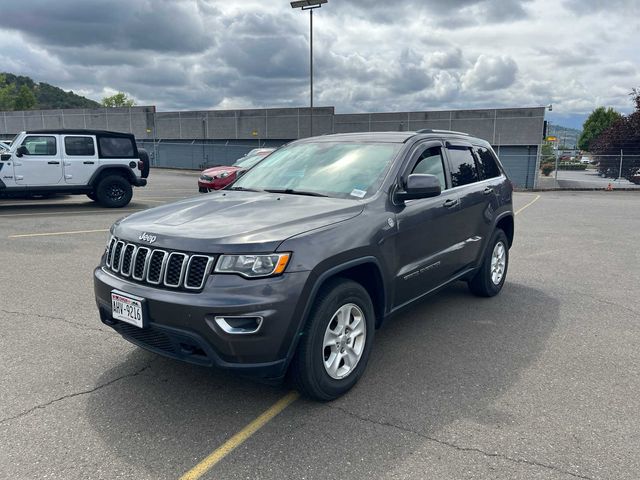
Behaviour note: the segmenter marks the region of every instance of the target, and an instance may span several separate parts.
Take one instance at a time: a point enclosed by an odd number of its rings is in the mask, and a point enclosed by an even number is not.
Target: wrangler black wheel
[[[110,208],[120,208],[129,204],[133,193],[131,184],[127,179],[119,175],[110,175],[103,178],[98,184],[96,190],[96,196],[97,200],[102,206]]]

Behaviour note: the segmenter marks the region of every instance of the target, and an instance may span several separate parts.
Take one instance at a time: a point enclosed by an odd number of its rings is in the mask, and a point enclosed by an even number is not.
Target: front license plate
[[[144,326],[144,317],[142,303],[143,298],[137,297],[133,298],[120,292],[112,291],[111,295],[112,305],[112,317],[117,320],[123,321],[141,328]]]

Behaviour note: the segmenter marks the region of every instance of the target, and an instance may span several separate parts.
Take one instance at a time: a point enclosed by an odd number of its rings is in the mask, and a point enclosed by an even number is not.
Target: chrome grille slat
[[[114,250],[112,261],[112,267],[111,267],[114,272],[119,272],[120,270],[122,258],[122,250],[125,244],[123,241],[117,241],[115,245]]]
[[[188,255],[178,252],[173,252],[168,255],[164,276],[164,285],[171,287],[179,287],[182,283],[186,266],[188,261]],[[178,261],[180,261],[179,266],[179,270],[177,282],[176,281],[172,281],[176,274],[175,270],[178,268]],[[178,258],[181,257],[181,260],[173,260]]]
[[[146,277],[147,268],[151,250],[146,247],[138,247],[133,260],[133,269],[131,275],[133,279],[140,281],[144,280]],[[139,263],[142,262],[141,270],[140,272]],[[138,274],[138,270],[140,273]]]
[[[113,251],[117,241],[115,237],[111,237],[108,244],[106,260],[106,265],[111,268],[111,262],[113,255]]]
[[[119,277],[156,287],[193,292],[199,291],[203,288],[216,260],[217,256],[168,250],[129,243],[112,236],[109,240],[105,260],[107,270]]]
[[[168,256],[166,251],[158,249],[152,251],[150,256],[149,265],[146,278],[147,282],[154,285],[158,285],[162,282],[166,261]],[[157,257],[160,260],[156,260]],[[158,261],[160,263],[158,266]]]
[[[200,290],[204,285],[208,274],[210,273],[213,261],[213,257],[202,255],[192,255],[189,259],[187,267],[187,272],[184,283],[185,288],[191,290]],[[202,272],[195,272],[196,265],[200,259],[207,259]],[[200,276],[201,280],[197,281]]]
[[[124,276],[127,277],[131,275],[133,260],[137,247],[133,244],[127,244],[122,251],[121,256],[122,256],[120,273]]]

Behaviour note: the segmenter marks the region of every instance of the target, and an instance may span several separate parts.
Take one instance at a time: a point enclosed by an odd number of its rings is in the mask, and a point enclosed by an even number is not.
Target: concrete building
[[[91,128],[131,132],[152,155],[154,165],[161,167],[200,169],[206,166],[231,163],[251,149],[260,146],[278,146],[295,139],[309,137],[312,120],[314,135],[354,132],[441,129],[461,131],[486,139],[494,146],[515,185],[522,188],[534,188],[543,133],[545,107],[523,108],[374,113],[336,114],[333,107],[314,107],[312,119],[308,108],[289,108],[159,112],[152,105],[127,108],[76,109],[14,112],[0,112],[0,138],[10,138],[20,131],[47,128]]]

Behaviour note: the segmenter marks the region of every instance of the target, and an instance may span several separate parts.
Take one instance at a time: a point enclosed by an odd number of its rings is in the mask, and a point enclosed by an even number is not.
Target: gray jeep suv
[[[224,190],[139,212],[115,223],[101,263],[94,273],[96,299],[102,321],[132,343],[157,353],[199,365],[214,366],[264,378],[281,379],[288,374],[305,395],[322,400],[332,400],[349,390],[364,372],[373,343],[374,332],[394,313],[455,280],[465,280],[474,294],[489,297],[497,294],[504,285],[514,230],[512,186],[488,142],[457,132],[425,130],[417,132],[398,132],[331,135],[295,141],[275,151]]]

